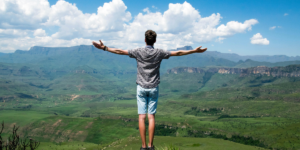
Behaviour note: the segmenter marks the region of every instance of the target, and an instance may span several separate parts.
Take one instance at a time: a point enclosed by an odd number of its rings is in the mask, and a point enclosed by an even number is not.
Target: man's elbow
[[[126,52],[122,50],[118,50],[114,52],[116,53],[114,54],[124,55],[128,55],[128,51],[126,54]]]
[[[123,51],[117,50],[113,53],[118,54],[120,54],[121,56],[122,52]]]
[[[179,51],[173,51],[172,53],[171,51],[171,56],[181,56],[181,52]]]

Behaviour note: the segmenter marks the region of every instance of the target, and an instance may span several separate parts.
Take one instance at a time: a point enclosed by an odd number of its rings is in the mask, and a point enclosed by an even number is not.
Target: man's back
[[[160,82],[160,74],[159,72],[160,66],[162,59],[167,59],[170,57],[171,53],[168,51],[160,49],[156,49],[151,46],[148,45],[144,48],[139,48],[131,50],[128,50],[129,57],[134,58],[137,60],[137,78],[136,83],[140,85],[141,87],[146,88],[153,88],[157,86]]]

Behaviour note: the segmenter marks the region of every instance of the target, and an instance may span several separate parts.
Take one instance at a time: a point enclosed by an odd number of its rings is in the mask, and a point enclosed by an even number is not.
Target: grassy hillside
[[[104,149],[102,148],[111,149],[136,149],[140,147],[140,139],[139,139],[136,121],[128,121],[128,119],[119,117],[107,117],[85,118],[58,116],[45,113],[38,113],[34,111],[1,111],[0,118],[5,121],[5,125],[6,127],[3,134],[4,138],[8,135],[14,124],[22,127],[18,130],[22,137],[29,137],[41,141],[41,146],[37,149],[75,149],[79,148],[92,149]],[[219,149],[223,147],[226,149],[257,149],[254,147],[235,143],[227,140],[207,138],[196,138],[160,136],[155,136],[155,144],[158,149],[163,149],[171,145],[178,148],[183,149]]]

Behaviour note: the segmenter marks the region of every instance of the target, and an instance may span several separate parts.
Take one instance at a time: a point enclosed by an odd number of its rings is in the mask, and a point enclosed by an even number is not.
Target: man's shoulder
[[[144,48],[141,47],[139,48],[133,48],[128,50],[142,50]]]
[[[138,48],[131,49],[128,51],[133,51],[137,52],[140,51],[138,52],[149,50],[150,49],[161,52],[167,52],[169,51],[159,48],[150,48],[144,47],[140,47]]]

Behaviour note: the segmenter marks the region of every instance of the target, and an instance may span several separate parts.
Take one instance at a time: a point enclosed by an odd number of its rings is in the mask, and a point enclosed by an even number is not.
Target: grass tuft
[[[180,150],[180,149],[172,144],[168,144],[170,145],[166,145],[162,147],[158,147],[157,150]]]

